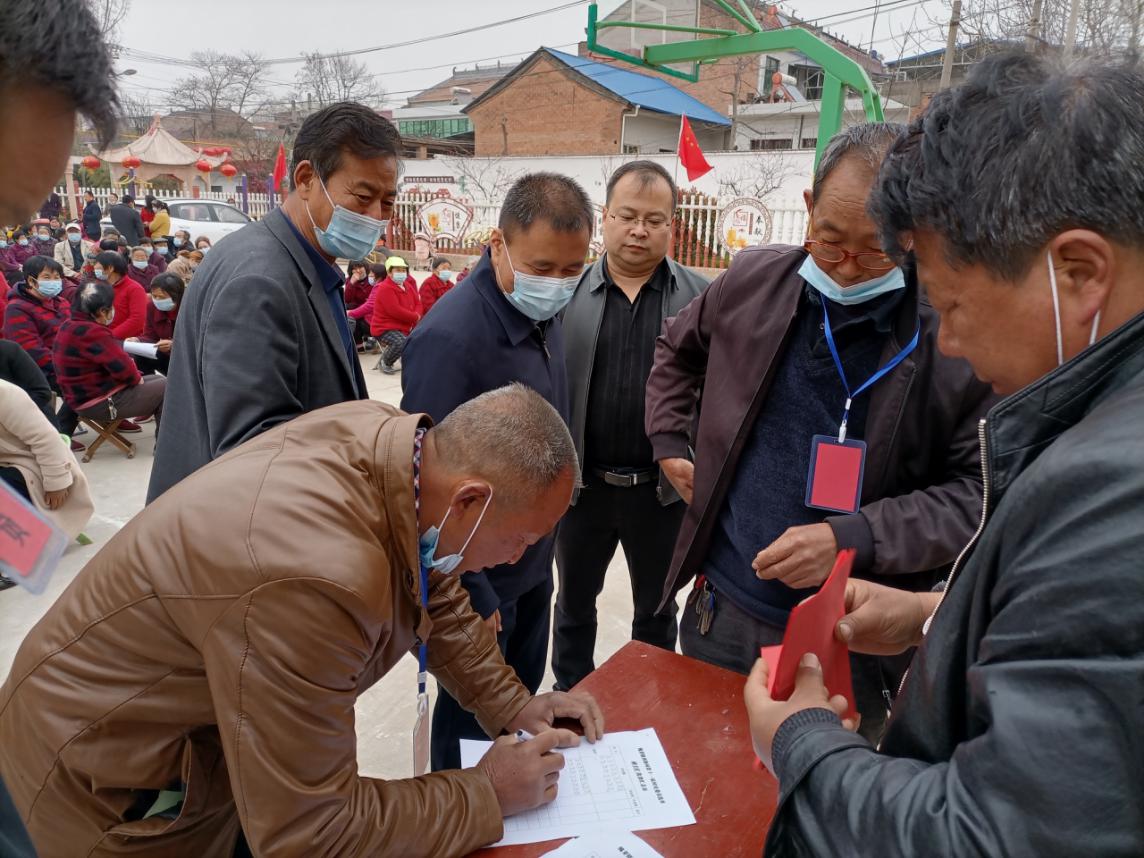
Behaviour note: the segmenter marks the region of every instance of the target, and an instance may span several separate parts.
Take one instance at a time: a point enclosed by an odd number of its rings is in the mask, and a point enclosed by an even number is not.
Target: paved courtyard
[[[154,423],[145,424],[141,435],[132,436],[137,445],[137,457],[130,461],[109,444],[100,448],[92,462],[83,466],[90,482],[97,512],[85,531],[94,541],[91,546],[70,545],[44,594],[36,597],[17,587],[0,593],[0,677],[6,677],[20,641],[94,554],[124,525],[143,508],[152,460]],[[412,766],[412,731],[415,715],[416,661],[408,656],[387,676],[359,699],[356,708],[359,765],[361,774],[386,778],[409,777]],[[598,665],[630,639],[631,593],[622,552],[616,552],[599,606],[600,630],[595,654]],[[401,396],[399,375],[389,376],[372,370],[377,357],[366,355],[361,358],[371,398],[398,406]],[[550,690],[553,680],[550,669],[542,688]],[[90,435],[80,438],[89,442]]]

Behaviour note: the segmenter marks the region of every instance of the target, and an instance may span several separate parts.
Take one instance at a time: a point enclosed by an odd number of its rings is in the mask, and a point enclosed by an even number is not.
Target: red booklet
[[[830,696],[842,694],[850,704],[844,717],[853,718],[857,713],[854,703],[848,647],[835,638],[835,625],[845,614],[845,590],[856,553],[852,548],[839,553],[831,573],[818,592],[795,607],[789,618],[782,645],[761,648],[761,657],[768,663],[769,689],[773,699],[786,700],[793,694],[799,661],[806,652],[813,652],[821,661],[824,681]]]

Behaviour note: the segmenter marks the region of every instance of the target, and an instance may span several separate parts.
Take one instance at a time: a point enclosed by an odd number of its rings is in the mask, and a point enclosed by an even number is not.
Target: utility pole
[[[1074,50],[1076,38],[1076,34],[1079,12],[1080,0],[1071,0],[1070,10],[1065,33],[1063,49],[1065,59],[1068,59],[1072,54]]]
[[[951,81],[953,62],[956,51],[958,29],[960,22],[961,0],[953,0],[946,47],[939,86],[939,91],[949,88]]]
[[[1034,0],[1026,38],[1025,51],[1031,53],[1035,53],[1040,39],[1041,20],[1043,7],[1043,0]]]

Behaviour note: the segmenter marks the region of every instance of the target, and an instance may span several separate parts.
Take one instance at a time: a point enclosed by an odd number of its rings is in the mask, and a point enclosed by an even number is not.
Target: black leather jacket
[[[977,537],[954,568],[943,599],[905,681],[880,751],[843,729],[826,710],[807,710],[785,721],[775,739],[774,758],[781,786],[780,806],[770,832],[766,855],[989,856],[1139,856],[1144,854],[1144,432],[1144,318],[1142,314],[1058,369],[994,407],[980,427],[987,510]]]

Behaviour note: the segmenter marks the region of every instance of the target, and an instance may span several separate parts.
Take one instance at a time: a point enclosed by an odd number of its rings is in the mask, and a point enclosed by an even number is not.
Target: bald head
[[[461,405],[430,431],[440,465],[453,473],[486,480],[497,488],[498,495],[510,502],[530,501],[554,485],[569,471],[578,482],[579,464],[574,445],[566,425],[557,411],[540,394],[521,384],[515,383],[483,394]]]

